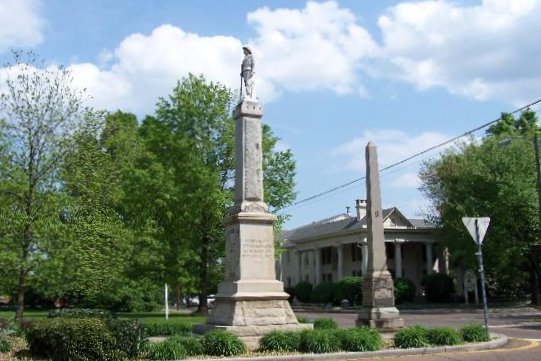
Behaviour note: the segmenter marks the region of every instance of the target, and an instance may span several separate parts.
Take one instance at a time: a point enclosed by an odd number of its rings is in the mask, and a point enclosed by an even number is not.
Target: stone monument
[[[206,325],[195,325],[194,332],[203,333],[213,329],[226,330],[239,336],[253,349],[260,337],[273,330],[293,331],[312,327],[312,325],[299,324],[287,300],[289,296],[284,290],[283,283],[276,279],[274,251],[274,232],[273,227],[276,217],[269,212],[263,196],[262,138],[261,121],[263,110],[258,100],[253,97],[253,86],[251,92],[241,100],[234,110],[236,151],[235,184],[235,203],[225,220],[226,234],[226,251],[224,280],[219,286],[214,308],[210,312]]]
[[[379,169],[377,159],[376,146],[370,141],[366,147],[367,219],[367,232],[368,254],[367,271],[363,278],[363,284],[362,289],[363,293],[362,302],[363,309],[358,313],[357,325],[364,325],[374,328],[391,331],[400,328],[405,324],[399,316],[399,312],[394,303],[394,288],[392,276],[387,269],[382,209],[380,194]]]

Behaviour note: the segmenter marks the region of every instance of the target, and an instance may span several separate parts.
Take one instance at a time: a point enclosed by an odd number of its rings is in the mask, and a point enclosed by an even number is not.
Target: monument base
[[[371,307],[373,308],[362,309],[359,313],[356,322],[356,326],[366,326],[379,329],[384,332],[388,331],[391,332],[403,327],[404,323],[403,319],[399,317],[399,310],[395,307]]]
[[[258,343],[260,338],[269,332],[277,330],[284,331],[297,331],[314,328],[312,324],[299,324],[287,300],[287,293],[282,292],[284,299],[276,299],[279,295],[276,294],[268,295],[274,299],[266,299],[263,294],[257,299],[230,297],[216,299],[216,306],[210,312],[207,324],[201,325],[194,325],[193,329],[195,333],[202,334],[214,330],[221,330],[230,332],[238,336],[241,340],[245,342],[249,349],[254,350],[258,348]]]

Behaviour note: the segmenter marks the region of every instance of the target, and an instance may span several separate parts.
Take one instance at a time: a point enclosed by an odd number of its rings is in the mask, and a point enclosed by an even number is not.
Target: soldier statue
[[[254,77],[255,71],[254,73],[255,64],[252,53],[251,49],[247,46],[243,46],[244,58],[241,65],[241,77],[244,83],[247,98],[255,98],[254,85]],[[241,82],[241,88],[242,86],[242,80]],[[241,91],[242,94],[242,88]]]

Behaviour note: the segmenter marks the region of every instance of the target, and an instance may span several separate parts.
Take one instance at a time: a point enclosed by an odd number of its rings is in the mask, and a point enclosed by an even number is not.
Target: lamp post
[[[539,141],[538,135],[537,132],[534,136],[534,142],[535,156],[536,164],[537,184],[538,202],[539,208],[539,216],[541,221],[541,164],[540,160]]]

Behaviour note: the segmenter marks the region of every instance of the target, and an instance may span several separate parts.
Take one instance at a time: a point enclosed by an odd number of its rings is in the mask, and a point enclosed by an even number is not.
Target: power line
[[[382,172],[395,167],[421,155],[425,154],[431,151],[456,141],[459,139],[472,134],[497,122],[503,119],[501,116],[500,117],[450,139],[428,148],[402,160],[380,169],[379,171]],[[280,209],[280,211],[320,198],[328,194],[333,193],[344,188],[352,185],[365,179],[366,177],[364,176],[338,186],[329,189],[298,201]],[[531,103],[515,110],[509,114],[513,115],[519,112],[521,112],[541,102],[541,98]]]

